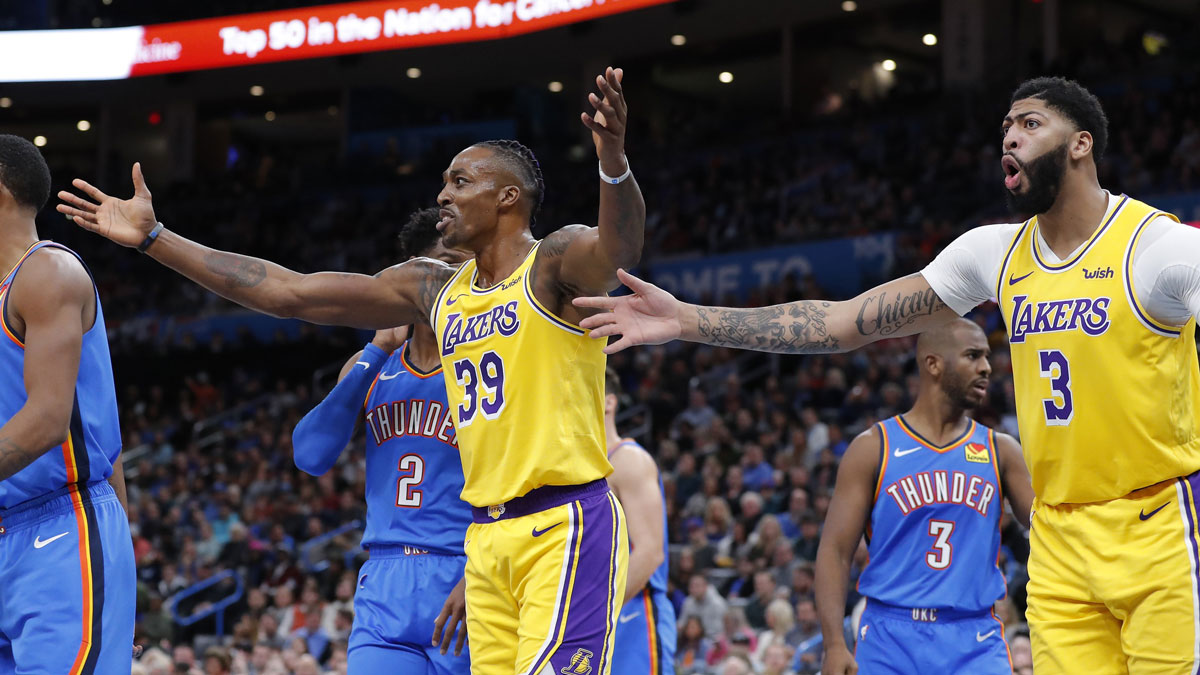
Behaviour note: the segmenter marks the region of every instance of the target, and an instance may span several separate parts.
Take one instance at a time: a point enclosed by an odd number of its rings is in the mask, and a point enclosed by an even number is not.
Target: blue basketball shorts
[[[858,628],[855,655],[860,675],[910,675],[930,673],[970,673],[974,675],[1012,675],[1011,659],[1002,624],[990,611],[965,613],[954,611],[904,608],[868,601]]]

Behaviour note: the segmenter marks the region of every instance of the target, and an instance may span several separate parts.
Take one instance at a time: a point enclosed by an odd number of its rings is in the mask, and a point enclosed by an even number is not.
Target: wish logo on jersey
[[[366,413],[365,418],[377,446],[397,437],[423,437],[437,440],[457,448],[457,441],[453,419],[447,406],[438,400],[410,399],[389,402],[378,405]]]
[[[1010,343],[1023,343],[1027,335],[1081,330],[1086,334],[1093,337],[1101,335],[1107,331],[1111,324],[1109,313],[1110,297],[1089,298],[1085,297],[1030,303],[1026,294],[1012,297],[1013,307],[1010,322]]]
[[[445,328],[442,341],[442,357],[453,354],[457,346],[477,341],[497,333],[508,338],[518,330],[520,323],[517,313],[519,301],[513,300],[502,305],[496,306],[483,313],[471,316],[463,316],[460,312],[447,315]]]

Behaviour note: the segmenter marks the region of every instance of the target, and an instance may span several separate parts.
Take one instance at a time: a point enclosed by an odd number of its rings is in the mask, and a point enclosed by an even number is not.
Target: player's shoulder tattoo
[[[441,261],[429,258],[416,258],[381,271],[378,275],[395,274],[397,283],[410,284],[412,300],[424,316],[429,315],[441,290],[456,272],[458,268]]]

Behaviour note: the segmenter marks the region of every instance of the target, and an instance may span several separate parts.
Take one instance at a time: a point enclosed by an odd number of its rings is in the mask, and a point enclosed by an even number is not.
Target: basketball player
[[[619,615],[615,638],[613,672],[630,675],[661,675],[674,673],[674,656],[676,641],[676,620],[674,608],[667,595],[669,569],[666,533],[666,512],[660,473],[653,457],[633,439],[622,438],[615,426],[621,388],[617,373],[607,368],[605,384],[605,425],[609,459],[614,468],[607,481],[626,511],[630,546],[629,569],[624,595],[624,604]]]
[[[330,470],[352,437],[359,418],[367,424],[366,486],[367,522],[362,544],[371,556],[361,569],[355,599],[355,616],[347,648],[350,673],[429,673],[433,675],[469,674],[469,658],[461,653],[467,630],[458,630],[459,615],[453,617],[444,635],[429,643],[430,627],[441,627],[448,617],[435,612],[452,593],[461,593],[464,564],[463,539],[471,518],[470,506],[459,499],[463,478],[450,408],[447,404],[437,341],[428,324],[415,324],[410,340],[406,328],[379,330],[372,341],[347,361],[332,392],[300,421],[292,434],[296,466],[317,477]],[[403,258],[422,256],[455,265],[464,262],[467,254],[442,247],[436,226],[440,219],[437,208],[416,211],[400,231]],[[459,638],[453,655],[445,653],[456,632]],[[399,608],[397,598],[407,599]]]
[[[299,274],[264,260],[211,249],[171,232],[157,222],[139,164],[134,166],[135,197],[117,200],[79,179],[74,183],[96,202],[62,191],[60,209],[79,224],[124,245],[137,248],[209,289],[254,310],[318,323],[377,329],[428,321],[437,335],[464,471],[463,499],[475,508],[466,541],[467,618],[473,673],[610,673],[611,640],[626,576],[628,545],[623,516],[604,479],[612,470],[606,456],[603,422],[604,352],[577,323],[591,312],[574,307],[572,298],[606,292],[618,285],[615,271],[640,259],[645,218],[644,200],[623,153],[627,113],[621,87],[622,71],[610,69],[596,79],[602,96],[589,95],[597,115],[581,114],[592,133],[600,165],[599,227],[567,226],[539,241],[530,233],[545,187],[533,152],[515,141],[489,141],[470,146],[457,155],[443,175],[444,187],[438,197],[444,246],[470,251],[475,257],[458,269],[423,257],[387,269],[374,276],[338,273]]]
[[[0,673],[77,674],[130,672],[134,627],[135,565],[127,515],[109,479],[119,461],[121,439],[106,328],[97,289],[81,257],[63,246],[39,239],[34,218],[50,196],[50,171],[34,144],[13,135],[0,135],[0,264],[6,272],[0,287],[0,324],[5,335],[0,341],[0,486]]]
[[[1035,215],[1025,222],[977,227],[953,241],[923,272],[890,282],[845,302],[804,301],[753,309],[702,307],[681,303],[659,288],[620,272],[636,296],[579,299],[579,306],[616,310],[582,322],[594,337],[624,334],[608,351],[678,338],[763,351],[814,353],[851,350],[871,341],[926,331],[994,297],[999,300],[1009,330],[1020,433],[1036,497],[1032,520],[1027,611],[1037,673],[1192,673],[1200,663],[1200,604],[1197,583],[1200,555],[1194,494],[1200,481],[1200,390],[1195,341],[1195,318],[1200,315],[1200,231],[1179,224],[1175,217],[1124,195],[1113,195],[1099,187],[1096,168],[1108,141],[1107,121],[1097,99],[1077,83],[1060,78],[1037,78],[1018,86],[1002,124],[1004,185],[1014,210]]]
[[[842,461],[817,557],[815,590],[824,636],[823,675],[862,673],[940,673],[1011,674],[1012,669],[1003,626],[991,612],[994,602],[1006,594],[1005,578],[998,566],[1002,498],[1006,496],[1019,522],[1027,524],[1033,493],[1020,447],[1013,438],[972,421],[964,414],[984,401],[990,372],[988,342],[982,330],[972,321],[958,319],[919,335],[917,350],[920,385],[912,410],[879,423],[856,437]],[[868,600],[859,625],[855,654],[851,657],[842,630],[851,560],[865,531],[868,539],[870,561],[859,579],[858,589]]]

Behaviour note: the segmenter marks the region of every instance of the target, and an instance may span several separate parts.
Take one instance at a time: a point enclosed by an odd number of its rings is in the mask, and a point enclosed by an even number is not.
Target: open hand
[[[467,637],[467,632],[465,622],[466,604],[465,595],[465,575],[453,589],[445,601],[442,609],[435,622],[432,645],[440,647],[440,653],[445,655],[457,632],[457,639],[454,652],[454,656],[460,656]]]
[[[646,344],[659,344],[678,338],[683,330],[678,315],[683,304],[668,292],[619,269],[617,273],[618,279],[633,291],[633,295],[617,296],[595,296],[574,298],[573,303],[579,307],[608,310],[585,318],[580,323],[581,327],[590,331],[591,337],[598,338],[621,334],[621,339],[605,347],[605,353],[612,354],[631,346]]]
[[[589,101],[596,111],[594,116],[587,113],[581,113],[581,121],[591,132],[598,156],[606,174],[615,177],[622,175],[627,167],[624,157],[624,143],[627,124],[627,107],[622,90],[623,69],[608,67],[603,75],[597,76],[596,83],[604,98],[589,92]]]
[[[75,179],[72,183],[75,188],[85,193],[91,200],[86,199],[70,192],[60,191],[57,196],[65,203],[57,205],[56,210],[70,217],[77,225],[107,238],[114,242],[127,247],[138,247],[157,224],[152,205],[151,194],[145,182],[139,162],[132,167],[132,177],[135,190],[132,198],[123,200],[110,196],[82,179]]]

